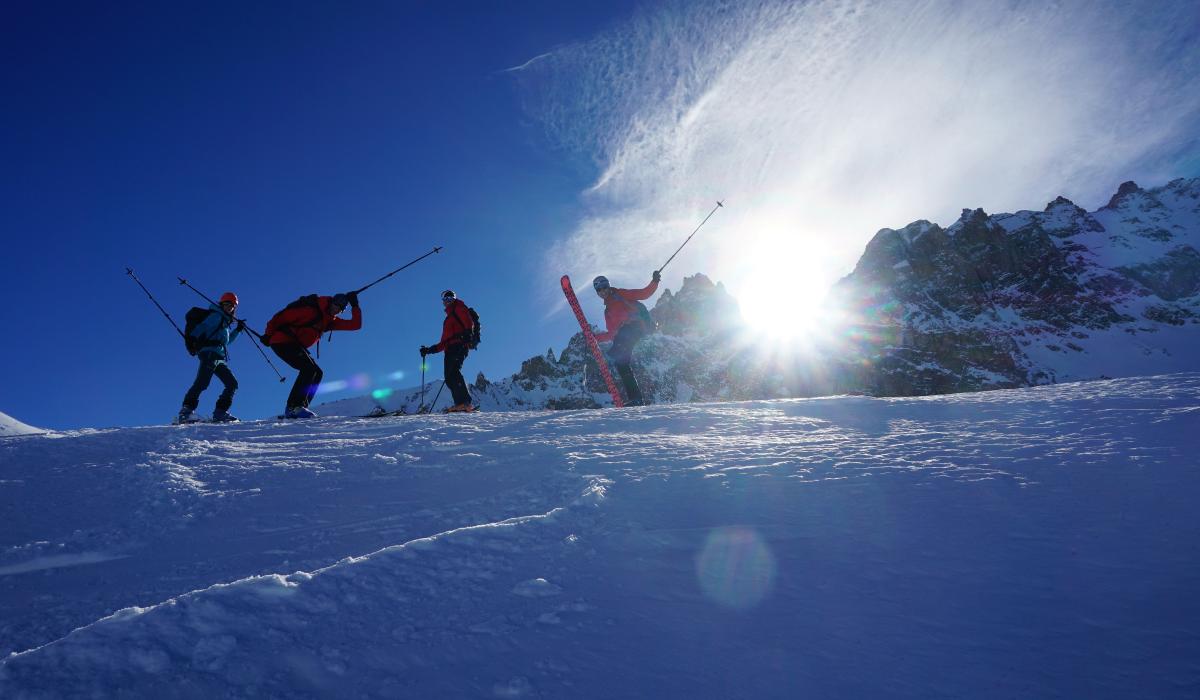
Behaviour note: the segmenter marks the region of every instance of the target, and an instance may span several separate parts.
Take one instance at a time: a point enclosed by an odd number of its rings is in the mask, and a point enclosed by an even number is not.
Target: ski
[[[606,359],[603,354],[579,303],[568,276],[564,275],[561,279],[562,290],[579,323],[587,343],[599,368],[615,407],[624,407],[624,402],[611,374]]]

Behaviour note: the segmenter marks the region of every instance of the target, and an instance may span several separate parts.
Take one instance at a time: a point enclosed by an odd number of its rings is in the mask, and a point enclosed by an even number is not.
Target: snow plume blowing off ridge
[[[744,300],[776,295],[782,277],[792,304],[819,296],[852,265],[873,232],[927,217],[950,224],[963,206],[1006,212],[1063,194],[1086,206],[1100,205],[1123,179],[1165,181],[1182,174],[1200,119],[1200,4],[1185,2],[995,2],[816,0],[809,2],[670,3],[641,10],[625,23],[584,43],[561,47],[507,71],[518,81],[528,111],[560,147],[595,161],[599,175],[584,198],[590,212],[549,255],[553,270],[618,275],[622,284],[638,284],[668,256],[719,198],[728,204],[670,271],[677,276],[703,269]]]

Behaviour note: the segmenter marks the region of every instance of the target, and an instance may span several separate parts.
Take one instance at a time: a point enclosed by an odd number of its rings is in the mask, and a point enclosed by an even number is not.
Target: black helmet
[[[457,298],[455,292],[448,289],[442,292],[441,297],[443,302],[450,300],[454,300]]]
[[[610,287],[609,281],[605,276],[601,275],[594,278],[593,283],[594,289],[598,292],[602,290]]]

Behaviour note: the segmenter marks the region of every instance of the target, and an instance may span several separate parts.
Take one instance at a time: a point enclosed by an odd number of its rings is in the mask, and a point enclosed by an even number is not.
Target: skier
[[[217,305],[211,305],[207,317],[190,329],[188,335],[195,340],[199,366],[194,382],[186,393],[176,423],[195,422],[194,412],[198,406],[201,393],[207,389],[214,374],[222,381],[224,389],[217,399],[212,417],[212,422],[233,422],[239,420],[229,413],[234,394],[238,388],[238,382],[227,364],[228,356],[227,346],[235,340],[245,326],[241,320],[237,320],[235,329],[230,333],[230,326],[234,324],[234,315],[239,299],[233,292],[226,292],[221,296]]]
[[[299,373],[288,397],[284,417],[289,418],[311,418],[317,415],[308,408],[324,375],[307,348],[318,342],[323,332],[335,330],[353,331],[362,328],[362,315],[356,292],[327,296],[308,295],[290,304],[270,319],[261,340],[285,362]],[[338,318],[348,304],[352,310],[352,316],[349,320]]]
[[[604,300],[606,332],[594,335],[597,342],[613,341],[607,354],[621,377],[628,398],[627,406],[643,405],[645,402],[631,368],[633,350],[637,343],[646,335],[654,330],[654,325],[648,311],[639,301],[650,298],[657,290],[661,277],[660,271],[652,272],[652,282],[643,289],[620,289],[612,287],[605,276],[597,276],[593,281],[593,286],[597,294]]]
[[[444,364],[444,373],[445,385],[449,387],[455,404],[447,410],[450,412],[472,412],[478,409],[471,404],[471,398],[461,371],[464,362],[471,348],[472,332],[475,326],[474,318],[468,306],[457,298],[454,290],[445,290],[442,294],[442,301],[446,316],[440,341],[432,347],[420,346],[421,357],[445,351]]]

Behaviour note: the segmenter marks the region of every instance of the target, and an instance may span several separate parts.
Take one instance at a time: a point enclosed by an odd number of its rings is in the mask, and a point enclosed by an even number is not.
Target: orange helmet
[[[232,292],[226,292],[220,297],[219,301],[222,303],[226,302],[230,302],[235,306],[239,304],[239,300],[236,294]]]

